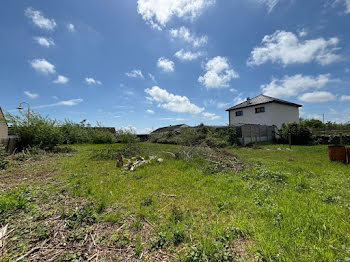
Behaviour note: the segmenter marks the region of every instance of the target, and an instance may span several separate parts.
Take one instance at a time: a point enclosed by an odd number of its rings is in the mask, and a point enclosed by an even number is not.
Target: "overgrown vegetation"
[[[306,125],[305,123],[292,123],[285,125],[284,123],[281,130],[281,134],[282,142],[288,143],[289,139],[289,135],[290,133],[291,137],[292,144],[297,145],[307,145],[313,143],[313,138],[312,134],[310,130]]]
[[[65,156],[57,155],[43,161],[26,161],[18,165],[10,165],[7,171],[11,175],[2,186],[8,186],[14,178],[23,183],[23,174],[29,179],[24,180],[28,187],[16,186],[0,194],[0,225],[10,224],[2,256],[5,261],[13,261],[26,253],[28,262],[35,259],[47,260],[53,258],[57,261],[92,260],[99,254],[98,259],[108,261],[117,256],[121,262],[129,259],[151,261],[155,260],[190,261],[348,261],[350,242],[348,218],[350,214],[349,200],[350,196],[348,166],[328,161],[327,146],[296,146],[290,151],[283,145],[262,145],[258,148],[229,148],[233,153],[225,155],[231,162],[236,156],[247,162],[244,170],[235,172],[231,169],[218,168],[215,163],[222,163],[214,159],[192,158],[183,161],[178,152],[191,150],[182,146],[139,142],[136,146],[144,152],[151,151],[165,160],[161,163],[155,162],[131,172],[116,168],[114,159],[108,157],[108,152],[91,162],[91,152],[102,150],[124,151],[128,147],[122,144],[102,145],[76,145],[72,146],[78,153]],[[43,179],[42,173],[64,172],[55,179]],[[205,154],[213,155],[218,149],[198,147]],[[32,248],[38,248],[36,252],[28,253]]]
[[[67,171],[75,175],[69,175],[71,186],[78,195],[94,199],[102,203],[106,210],[116,210],[108,214],[108,221],[118,221],[128,216],[131,212],[134,219],[130,226],[115,234],[114,243],[119,246],[132,245],[133,241],[131,228],[139,231],[148,228],[151,241],[143,243],[144,252],[154,253],[159,252],[174,254],[175,260],[190,261],[233,261],[242,255],[246,261],[256,260],[267,261],[327,261],[344,260],[348,255],[343,247],[350,247],[349,226],[345,222],[350,214],[348,202],[350,189],[344,182],[348,179],[348,167],[341,164],[328,162],[326,146],[294,146],[292,151],[278,150],[274,146],[262,145],[260,149],[239,148],[231,150],[241,158],[249,162],[249,168],[239,173],[235,173],[229,170],[218,169],[214,166],[205,167],[203,160],[194,158],[188,161],[180,160],[175,157],[166,157],[164,162],[147,165],[131,173],[127,173],[115,168],[115,160],[91,161],[89,152],[82,151],[73,158],[65,159],[64,164]],[[162,145],[141,143],[140,146],[156,152],[172,152],[176,154],[185,148],[174,145]],[[113,145],[116,151],[124,145]]]
[[[13,131],[19,138],[19,142],[18,146],[20,149],[30,147],[34,147],[36,146],[46,150],[52,150],[59,145],[66,144],[88,143],[101,144],[110,144],[115,142],[116,140],[115,134],[106,131],[93,128],[85,124],[85,120],[78,124],[70,121],[66,121],[62,123],[56,120],[41,116],[41,115],[35,112],[31,112],[29,116],[25,115],[16,116],[7,114],[7,120],[12,126]]]
[[[138,137],[130,130],[128,129],[118,129],[116,133],[116,138],[117,136],[116,142],[121,143],[127,144],[131,144],[135,143],[139,141]]]
[[[194,146],[205,142],[208,146],[215,147],[224,147],[240,143],[239,142],[236,132],[234,127],[219,128],[204,126],[202,123],[200,126],[192,128],[182,128],[180,132],[169,131],[165,133],[159,134],[152,134],[150,140],[155,143],[170,144],[174,144],[188,146]]]
[[[8,164],[8,162],[5,158],[7,154],[4,146],[0,144],[0,170],[2,170],[6,168]]]

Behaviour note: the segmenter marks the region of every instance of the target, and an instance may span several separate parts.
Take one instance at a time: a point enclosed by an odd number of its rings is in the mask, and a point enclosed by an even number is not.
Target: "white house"
[[[0,143],[4,143],[3,144],[7,143],[8,137],[8,126],[6,121],[2,110],[0,106]]]
[[[281,128],[282,124],[285,123],[299,122],[299,107],[303,107],[301,105],[267,96],[261,94],[253,98],[249,98],[245,101],[226,110],[229,112],[229,125],[248,124],[268,125],[269,126],[275,125],[277,128]]]

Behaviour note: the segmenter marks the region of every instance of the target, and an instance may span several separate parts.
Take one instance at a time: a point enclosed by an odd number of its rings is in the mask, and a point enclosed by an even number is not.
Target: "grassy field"
[[[112,256],[108,252],[103,253],[102,248],[115,251],[114,261],[255,261],[350,261],[350,167],[339,163],[329,163],[326,146],[296,146],[290,151],[283,146],[265,145],[258,149],[248,148],[228,148],[244,165],[243,171],[237,173],[231,170],[223,170],[201,158],[195,158],[189,161],[173,158],[168,152],[177,153],[183,149],[177,146],[142,143],[143,155],[154,155],[163,158],[163,162],[155,162],[139,167],[133,172],[117,169],[115,160],[96,160],[92,154],[98,150],[118,148],[123,145],[87,145],[75,146],[78,152],[64,156],[50,158],[49,164],[45,164],[47,171],[53,170],[60,175],[51,179],[55,182],[47,192],[46,186],[37,182],[39,188],[47,193],[45,199],[51,199],[60,196],[68,211],[62,211],[56,199],[54,206],[48,218],[59,217],[61,222],[70,225],[75,235],[82,235],[72,247],[70,254],[88,243],[96,247],[94,252],[88,249],[77,254],[73,258],[59,261],[78,261],[99,254],[101,259]],[[7,209],[0,212],[0,225],[7,223],[15,216],[28,218],[32,205],[41,206],[35,201],[25,208],[3,204]],[[7,261],[28,251],[34,245],[30,241],[21,249],[10,249],[7,255]],[[0,201],[0,205],[8,200],[15,189],[4,189]],[[93,230],[93,242],[86,238],[88,230]],[[35,187],[27,189],[34,194],[39,190]],[[9,169],[15,174],[18,167],[14,166]],[[68,199],[80,199],[72,204]],[[88,216],[94,217],[94,221],[89,221]],[[75,206],[74,210],[69,210],[69,206]],[[40,194],[35,198],[41,201]],[[14,202],[22,198],[15,197]]]

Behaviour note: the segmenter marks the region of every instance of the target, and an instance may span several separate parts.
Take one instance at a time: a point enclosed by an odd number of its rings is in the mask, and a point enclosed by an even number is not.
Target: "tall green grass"
[[[101,209],[109,207],[115,212],[108,215],[109,221],[121,220],[131,214],[141,219],[145,218],[153,224],[157,232],[150,242],[148,248],[164,248],[176,253],[183,261],[232,261],[235,255],[232,249],[238,239],[243,239],[250,258],[256,258],[265,261],[343,261],[350,256],[348,249],[350,245],[350,167],[342,164],[328,162],[326,146],[295,146],[292,151],[282,150],[266,150],[267,146],[260,149],[231,149],[241,160],[246,162],[247,169],[239,174],[229,171],[206,172],[208,163],[200,159],[189,161],[178,160],[166,157],[166,151],[175,152],[181,150],[178,146],[150,144],[146,143],[141,145],[158,156],[164,157],[166,161],[142,166],[134,172],[128,172],[115,168],[115,160],[90,161],[92,151],[96,149],[110,148],[112,146],[77,146],[79,153],[70,158],[62,159],[62,168],[66,172],[75,194],[88,197],[97,201]]]

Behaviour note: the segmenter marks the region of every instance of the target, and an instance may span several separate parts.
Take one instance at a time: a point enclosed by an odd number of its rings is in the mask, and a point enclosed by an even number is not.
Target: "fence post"
[[[252,127],[250,124],[250,143],[254,142],[253,141],[252,134]]]
[[[292,143],[291,133],[288,134],[289,145],[289,149],[291,149]]]
[[[342,133],[339,133],[340,137],[340,146],[344,145],[343,144],[343,138]]]

